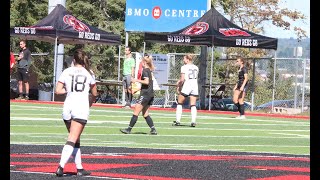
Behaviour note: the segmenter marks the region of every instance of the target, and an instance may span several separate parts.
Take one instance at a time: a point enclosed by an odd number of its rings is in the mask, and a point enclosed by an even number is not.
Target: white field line
[[[309,139],[311,138],[307,136],[305,137],[281,137],[275,136],[277,137],[263,136],[219,136],[216,135],[212,136],[208,136],[190,135],[159,135],[158,133],[157,137],[175,137],[177,138],[181,137],[200,138],[255,138],[274,139]],[[10,133],[10,136],[20,136],[41,135],[57,135],[66,134],[64,133]],[[125,134],[90,134],[84,133],[81,135],[86,136],[125,136]],[[131,134],[128,136],[145,136],[145,134]]]
[[[311,125],[293,124],[268,124],[254,124],[244,123],[242,120],[241,122],[235,123],[229,123],[231,122],[223,123],[213,123],[215,122],[209,123],[205,123],[201,122],[201,124],[205,124],[222,125],[236,125],[255,126],[296,126],[301,127],[303,126],[308,127]],[[62,121],[62,119],[60,118],[51,118],[33,117],[17,117],[13,116],[15,117],[10,117],[10,120],[19,121]],[[88,123],[88,124],[92,124],[109,123],[122,124],[126,124],[129,122],[122,121],[118,121],[100,120],[90,120],[89,118]],[[156,122],[159,124],[172,124],[172,122]],[[127,118],[129,119],[129,115]],[[140,121],[139,122],[140,124]]]
[[[50,177],[55,174],[53,173],[36,172],[22,171],[17,171],[11,170],[9,171],[15,173],[19,173],[34,174],[43,174],[50,175]],[[87,177],[101,179],[108,179],[117,180],[115,179],[122,180],[133,180],[135,179],[131,179],[117,178],[109,177],[93,176],[85,176]],[[75,175],[74,177],[76,177]]]
[[[263,129],[232,129],[214,128],[201,128],[197,127],[197,128],[190,127],[188,128],[175,128],[174,130],[213,130],[218,131],[216,130],[225,131],[262,131],[277,132],[281,131],[282,132],[310,132],[310,130],[285,130]],[[63,125],[53,125],[55,126],[49,125],[9,125],[12,127],[45,127],[50,128],[55,127],[53,128],[60,127],[66,127]],[[123,126],[111,126],[113,127],[105,126],[94,126],[86,125],[86,128],[98,128],[111,129],[118,128],[116,129],[123,128]],[[156,129],[160,129],[173,130],[173,128],[169,128],[159,127]],[[139,127],[139,129],[149,129],[149,127]],[[127,125],[129,123],[116,123],[119,124],[123,124]],[[141,123],[141,124],[146,122],[138,122]],[[209,124],[208,122],[207,124]]]
[[[273,134],[276,135],[280,135],[293,136],[306,137],[310,137],[310,135],[304,135],[298,134],[284,133],[267,133],[273,135]]]
[[[11,110],[16,111],[22,111],[26,110],[26,109],[39,111],[39,109],[43,109],[47,110],[48,109],[53,110],[57,110],[57,109],[61,111],[63,109],[59,107],[53,107],[33,106],[26,106],[16,105],[12,105],[10,106],[17,107],[22,107],[24,108],[20,108],[14,109],[16,108],[11,108]],[[114,110],[110,110],[106,109],[102,110],[90,109],[91,112],[104,112],[108,114],[109,113],[129,114],[132,114],[132,110],[117,110],[119,111]],[[248,118],[250,119],[242,120],[240,121],[263,121],[270,122],[289,123],[306,123],[304,122],[295,122],[284,120],[270,120],[254,119]],[[213,114],[212,116],[208,116],[204,115],[199,116],[196,118],[211,119],[236,119],[233,117],[221,117]],[[168,116],[174,118],[175,118],[175,112],[171,112],[167,113],[163,112],[152,112],[151,110],[150,115],[158,115],[161,117]],[[181,116],[185,117],[184,116],[188,117],[190,116],[190,112],[186,113],[185,113]],[[91,115],[94,116],[107,116],[105,115]]]
[[[310,146],[298,146],[280,145],[248,145],[242,144],[236,145],[238,144],[230,145],[207,145],[189,144],[175,144],[151,143],[150,145],[168,146],[179,147],[202,147],[200,148],[207,147],[244,147],[248,146],[255,147],[270,147],[293,148],[306,148]],[[39,143],[40,144],[49,144],[53,145],[56,144],[60,145],[62,143],[60,142],[23,142],[13,141],[15,142],[11,142],[11,144],[17,144],[30,145]],[[85,143],[86,145],[84,146],[97,145],[102,144],[106,145],[111,144],[125,144],[123,143],[114,143],[96,142],[98,143],[91,142],[87,142]],[[127,142],[129,144],[140,145],[144,146],[146,145],[145,143]]]

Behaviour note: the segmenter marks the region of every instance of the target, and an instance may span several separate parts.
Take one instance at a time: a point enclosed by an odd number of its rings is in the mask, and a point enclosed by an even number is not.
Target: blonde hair
[[[151,71],[154,71],[155,68],[153,63],[152,56],[146,55],[148,56],[145,56],[141,59],[146,62],[149,67]]]
[[[185,55],[185,56],[189,61],[193,61],[193,55],[189,54]]]

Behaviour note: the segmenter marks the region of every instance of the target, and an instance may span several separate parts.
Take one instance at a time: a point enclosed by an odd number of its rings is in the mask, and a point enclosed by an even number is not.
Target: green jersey
[[[130,58],[126,58],[124,61],[123,68],[123,75],[131,75],[132,71],[132,67],[136,66],[135,65],[135,59],[131,57]]]

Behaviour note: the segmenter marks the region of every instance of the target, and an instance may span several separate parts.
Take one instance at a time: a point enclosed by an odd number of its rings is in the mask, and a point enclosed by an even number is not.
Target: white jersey
[[[63,119],[65,120],[76,119],[80,119],[87,120],[89,115],[89,97],[88,99],[90,87],[96,83],[93,75],[92,75],[83,67],[69,67],[63,71],[58,81],[64,84],[67,92],[66,98],[64,102],[63,113]]]
[[[198,95],[198,74],[199,70],[197,66],[193,64],[186,64],[181,67],[181,74],[184,74],[184,79],[185,79],[181,92],[182,94],[190,96],[189,95],[199,96]]]

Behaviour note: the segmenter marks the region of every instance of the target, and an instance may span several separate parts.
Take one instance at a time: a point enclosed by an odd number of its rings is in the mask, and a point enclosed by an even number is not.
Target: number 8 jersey
[[[182,95],[189,96],[189,95],[198,96],[198,74],[199,70],[197,66],[193,64],[186,64],[181,67],[181,74],[184,74],[184,78],[185,80],[183,84],[182,90],[181,91]]]
[[[88,97],[90,88],[96,83],[93,75],[92,75],[83,67],[70,67],[64,70],[59,78],[58,83],[60,83],[64,84],[67,93],[66,98],[64,103],[63,118],[65,120],[69,120],[69,118],[76,118],[83,119],[87,120],[87,119],[89,115],[89,101]]]

